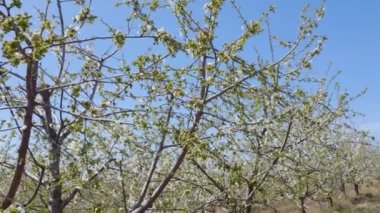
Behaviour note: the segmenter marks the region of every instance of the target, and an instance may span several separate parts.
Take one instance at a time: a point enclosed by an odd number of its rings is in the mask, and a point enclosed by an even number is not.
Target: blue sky
[[[380,76],[379,68],[380,58],[380,1],[376,0],[348,1],[327,0],[326,15],[317,31],[317,34],[326,35],[328,39],[322,53],[313,65],[314,70],[325,71],[331,61],[333,71],[339,70],[343,72],[338,79],[341,83],[342,88],[346,88],[350,94],[358,93],[368,87],[368,92],[362,97],[354,102],[352,106],[357,111],[365,114],[365,117],[356,118],[353,122],[356,127],[363,128],[371,131],[380,140],[380,102],[378,97],[380,96],[380,84],[378,83]],[[271,17],[272,27],[272,32],[286,38],[293,39],[297,35],[297,31],[300,21],[300,12],[307,1],[295,0],[291,1],[277,0],[239,0],[242,6],[242,11],[247,18],[258,19],[263,11],[267,9],[270,4],[277,5],[277,12]],[[94,13],[116,26],[120,26],[121,29],[125,28],[123,20],[126,16],[126,11],[121,8],[115,9],[112,3],[104,3],[104,1],[94,1],[93,6]],[[234,24],[236,20],[236,14],[229,11],[225,11],[221,15],[220,23],[227,27],[228,31],[221,31],[219,36],[221,40],[229,40],[236,37],[233,32],[241,34],[241,26]],[[161,14],[160,17],[155,17],[155,21],[167,26],[172,20],[167,16]],[[76,10],[66,10],[69,19],[76,14]],[[314,0],[310,1],[313,8],[320,4],[322,0]],[[197,0],[197,4],[203,5],[204,0]],[[131,48],[142,52],[144,48]],[[192,8],[196,11],[200,11],[204,8]],[[264,51],[268,51],[267,44],[263,47]],[[131,44],[136,47],[138,44]],[[126,42],[130,44],[135,42]],[[129,48],[125,54],[128,54]]]
[[[380,95],[380,86],[379,82],[380,78],[380,22],[380,1],[372,0],[366,0],[364,1],[329,1],[327,5],[327,10],[326,17],[321,26],[320,30],[327,34],[329,39],[322,57],[327,60],[331,60],[335,68],[343,71],[340,81],[344,87],[347,87],[350,92],[356,92],[366,87],[368,88],[368,93],[353,104],[354,108],[367,115],[365,117],[356,120],[357,126],[371,130],[378,140],[380,136],[380,103],[379,99]]]
[[[365,114],[365,117],[357,117],[352,120],[352,125],[360,129],[369,130],[379,141],[380,137],[380,67],[380,1],[374,0],[350,1],[340,1],[328,0],[326,4],[326,13],[317,30],[316,33],[320,35],[325,35],[329,38],[325,44],[322,54],[313,62],[314,71],[325,72],[331,61],[332,64],[331,71],[343,71],[338,80],[341,84],[342,89],[346,89],[352,95],[356,94],[367,88],[368,90],[366,94],[352,103],[352,106],[355,111]],[[306,2],[310,2],[312,8],[318,6],[322,1],[317,0],[309,1],[302,1],[298,0],[290,1],[279,0],[275,1],[263,0],[265,1],[257,0],[247,1],[241,0],[243,13],[249,17],[256,18],[260,17],[260,13],[266,10],[270,4],[276,5],[276,12],[271,18],[272,32],[286,38],[292,39],[296,35],[300,20],[299,15]],[[221,16],[222,20],[225,19],[224,23],[229,24],[231,17],[226,12],[226,16]]]
[[[350,1],[338,1],[328,0],[326,6],[326,14],[319,26],[316,34],[326,35],[328,38],[323,51],[313,65],[315,69],[323,72],[331,61],[332,65],[332,71],[343,71],[338,79],[342,88],[346,88],[350,94],[355,94],[368,87],[367,93],[352,104],[353,109],[358,112],[365,114],[365,116],[353,119],[353,125],[359,128],[369,130],[379,141],[380,137],[380,36],[380,1],[374,0]],[[294,33],[299,22],[299,14],[304,5],[308,1],[293,0],[295,1],[260,1],[256,0],[249,3],[243,7],[244,11],[248,14],[252,11],[259,12],[264,10],[269,4],[273,4],[277,6],[277,12],[272,17],[272,28],[275,33],[286,35]],[[322,1],[310,1],[312,7],[318,5]]]
[[[364,88],[368,88],[368,93],[353,103],[354,109],[365,114],[365,117],[359,118],[354,121],[356,126],[370,130],[379,140],[380,136],[380,103],[379,99],[380,95],[380,86],[379,82],[380,78],[380,22],[380,1],[372,0],[365,0],[363,1],[328,1],[325,19],[321,23],[319,31],[327,35],[329,39],[321,56],[321,63],[326,63],[330,60],[333,64],[333,68],[343,71],[339,79],[343,87],[347,88],[350,93],[356,93]]]
[[[380,102],[378,99],[380,92],[380,84],[377,83],[380,77],[379,69],[380,57],[380,1],[376,0],[348,1],[327,0],[326,15],[320,24],[316,34],[326,35],[328,39],[322,53],[312,66],[317,71],[325,72],[331,61],[332,65],[332,71],[343,71],[338,80],[341,84],[342,88],[346,88],[350,94],[358,93],[368,87],[368,91],[364,96],[352,103],[353,109],[366,115],[352,121],[354,126],[368,130],[379,139],[380,137]],[[279,0],[238,0],[242,8],[243,14],[249,18],[254,19],[258,19],[265,10],[272,4],[277,6],[277,11],[271,18],[272,32],[282,36],[282,38],[295,39],[300,22],[300,13],[306,2],[310,2],[312,8],[321,4],[321,0],[304,1],[298,0],[289,1]],[[111,4],[106,4],[101,1],[94,1],[93,8],[95,13],[106,20],[111,22],[115,26],[119,25],[121,29],[125,28],[122,21],[126,14],[123,8],[114,9]],[[221,31],[219,35],[221,40],[229,40],[234,38],[241,33],[241,26],[236,24],[236,13],[227,10],[221,13],[221,17],[220,24],[226,26],[220,29],[229,31]],[[167,26],[175,20],[171,17],[161,13],[159,17],[154,17],[156,23],[166,26],[166,30],[172,31]],[[195,15],[204,8],[196,8],[206,2],[203,0],[198,0],[193,9]],[[262,49],[264,52],[269,50],[266,43]],[[178,30],[173,28],[173,33],[178,33]],[[132,48],[137,49],[143,51],[143,48]],[[113,11],[111,16],[109,11]],[[132,42],[132,46],[137,45]],[[76,11],[72,11],[74,15]],[[260,47],[261,44],[256,44]]]

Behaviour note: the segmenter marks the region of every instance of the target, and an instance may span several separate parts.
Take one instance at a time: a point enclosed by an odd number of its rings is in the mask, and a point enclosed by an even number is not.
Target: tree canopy
[[[252,212],[255,205],[270,206],[283,199],[294,201],[305,212],[304,202],[313,196],[331,200],[336,188],[346,183],[358,184],[377,173],[371,167],[376,157],[375,150],[370,148],[366,135],[346,125],[345,121],[354,114],[348,104],[362,94],[352,96],[341,90],[332,71],[326,77],[313,68],[312,60],[321,53],[326,37],[314,33],[324,15],[324,1],[317,7],[305,6],[300,13],[299,23],[291,38],[283,38],[271,28],[271,17],[275,15],[276,7],[272,5],[255,16],[244,14],[242,1],[228,0],[192,1],[188,0],[150,1],[127,0],[122,1],[63,0],[33,2],[16,0],[2,0],[0,4],[0,119],[0,171],[3,178],[0,182],[1,209],[25,209],[31,211],[68,212],[85,211],[144,212],[150,210],[163,211],[194,212],[215,208],[233,212]],[[222,17],[227,14],[234,14],[238,33]],[[373,158],[365,157],[367,152],[374,152]]]

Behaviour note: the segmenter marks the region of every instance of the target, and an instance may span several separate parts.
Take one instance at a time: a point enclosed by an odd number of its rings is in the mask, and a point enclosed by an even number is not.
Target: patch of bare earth
[[[380,181],[375,181],[370,183],[362,185],[360,189],[360,194],[358,195],[354,192],[353,188],[348,190],[346,194],[337,191],[337,195],[333,199],[333,206],[330,206],[327,201],[320,201],[310,200],[306,202],[307,212],[310,213],[380,213]],[[300,212],[299,208],[294,204],[290,202],[283,202],[285,203],[280,205],[276,204],[271,208],[258,207],[254,209],[253,213],[295,213]]]

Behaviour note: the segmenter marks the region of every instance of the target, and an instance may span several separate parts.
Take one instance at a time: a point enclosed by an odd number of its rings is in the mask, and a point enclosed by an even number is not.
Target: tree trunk
[[[359,183],[355,182],[354,184],[354,188],[356,195],[360,195],[359,188]]]
[[[30,140],[33,123],[33,113],[35,106],[36,88],[38,73],[38,61],[31,61],[27,63],[26,82],[27,104],[26,111],[24,116],[24,120],[22,132],[21,142],[18,151],[18,156],[17,163],[12,181],[9,188],[8,192],[4,198],[1,205],[1,210],[7,209],[12,203],[20,185],[24,172],[24,168],[26,163],[27,157],[27,152],[29,145],[29,140]]]
[[[305,199],[306,201],[305,197],[301,197],[299,198],[300,200],[301,212],[303,213],[307,213],[305,203]]]
[[[50,186],[49,199],[49,212],[55,213],[59,213],[62,212],[62,193],[60,179],[61,175],[60,174],[60,161],[61,153],[60,144],[52,142],[51,145],[49,152],[50,162],[49,166],[51,173],[52,177],[52,181]]]
[[[253,192],[254,188],[252,184],[249,184],[248,187],[248,197],[246,201],[246,204],[245,213],[249,213],[253,212],[253,207],[252,209],[254,194]]]
[[[340,187],[340,191],[346,195],[346,188],[345,184],[343,180],[341,180]]]
[[[327,198],[329,202],[330,207],[333,207],[334,205],[333,200],[330,194]]]
[[[56,131],[53,127],[54,122],[53,121],[51,106],[50,99],[52,93],[48,90],[42,90],[41,95],[43,99],[44,109],[45,114],[44,121],[45,130],[49,137],[49,141],[50,145],[49,150],[49,167],[52,178],[52,181],[50,182],[49,195],[49,204],[48,208],[49,212],[54,213],[61,213],[63,209],[61,181],[60,167],[61,153],[61,147],[62,141]]]

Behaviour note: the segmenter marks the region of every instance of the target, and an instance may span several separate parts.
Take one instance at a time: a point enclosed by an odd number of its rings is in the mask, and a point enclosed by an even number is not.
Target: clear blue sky
[[[380,140],[380,65],[380,1],[374,0],[363,0],[361,1],[328,1],[325,19],[321,23],[319,31],[327,35],[329,39],[321,58],[322,62],[332,61],[334,68],[343,72],[339,79],[342,83],[342,86],[347,88],[349,92],[354,93],[358,92],[364,88],[368,88],[368,93],[356,101],[353,105],[354,109],[365,114],[367,116],[355,120],[357,126],[369,130]]]
[[[368,130],[380,140],[380,103],[379,99],[380,95],[380,72],[379,68],[380,58],[380,1],[376,0],[363,0],[359,1],[355,0],[347,1],[327,0],[326,15],[320,24],[317,33],[321,35],[327,35],[328,39],[322,53],[312,66],[323,73],[327,68],[330,62],[332,62],[332,71],[343,71],[338,80],[341,82],[342,88],[346,88],[350,94],[358,93],[364,89],[369,88],[367,94],[356,101],[352,105],[355,110],[366,115],[365,117],[358,118],[353,121],[356,127],[363,128]],[[298,29],[300,21],[299,15],[306,2],[310,2],[312,7],[318,6],[323,1],[319,0],[304,1],[298,0],[289,1],[279,0],[237,0],[242,6],[242,11],[244,15],[250,18],[256,19],[260,17],[262,12],[266,10],[271,3],[277,6],[277,12],[272,17],[272,32],[281,35],[286,38],[294,39]],[[220,24],[228,27],[222,27],[219,36],[220,40],[229,40],[235,38],[234,32],[240,34],[242,28],[236,24],[236,13],[227,10],[222,12]],[[121,21],[125,16],[125,10],[112,8],[112,4],[106,4],[101,1],[94,1],[93,10],[101,17],[107,17],[116,27],[120,22],[120,27],[124,28]],[[173,30],[173,33],[178,33],[177,29],[168,29],[168,25],[175,20],[171,17],[161,13],[160,16],[154,18],[156,22],[165,26],[167,31]],[[206,1],[202,0],[197,0],[194,9],[195,14],[204,8],[198,8]],[[263,51],[268,51],[267,42],[263,47]],[[110,11],[113,11],[110,17]],[[262,44],[253,44],[259,46]]]
[[[365,114],[365,117],[358,118],[353,121],[355,126],[363,129],[370,130],[379,142],[380,136],[380,47],[380,1],[376,0],[346,1],[328,0],[327,3],[325,18],[321,21],[320,26],[317,31],[318,34],[327,35],[328,39],[322,53],[312,66],[317,70],[324,71],[330,62],[332,62],[332,70],[339,70],[343,72],[338,79],[342,87],[347,89],[349,93],[355,94],[368,87],[368,91],[364,96],[357,100],[352,104],[353,108],[357,111]],[[294,33],[298,26],[300,12],[306,2],[298,0],[290,1],[279,0],[275,1],[263,1],[256,0],[252,1],[239,1],[242,2],[250,2],[243,6],[245,14],[256,13],[264,10],[269,4],[273,4],[277,6],[277,11],[272,18],[272,31],[283,35]],[[319,5],[321,1],[314,0],[310,2],[312,6]]]
[[[380,65],[380,1],[374,0],[363,0],[361,1],[329,1],[327,4],[327,11],[326,16],[321,25],[320,31],[328,35],[329,39],[324,52],[321,58],[332,61],[335,68],[344,72],[340,78],[343,86],[348,88],[351,93],[360,91],[364,87],[368,88],[368,93],[353,104],[354,108],[367,115],[363,118],[356,120],[357,126],[371,130],[378,140],[380,139]]]
[[[368,87],[368,93],[356,101],[352,105],[355,110],[365,114],[365,117],[354,119],[355,127],[363,128],[371,131],[380,140],[380,103],[379,99],[380,95],[380,74],[379,70],[380,56],[380,1],[376,0],[363,0],[359,1],[355,0],[347,1],[327,0],[326,15],[319,27],[317,33],[321,35],[327,35],[328,39],[322,53],[312,66],[317,70],[325,71],[329,63],[332,62],[332,70],[339,70],[343,72],[338,79],[341,83],[342,88],[346,88],[350,94],[355,94]],[[272,17],[272,32],[294,40],[300,21],[299,16],[304,4],[309,1],[294,0],[292,1],[276,0],[237,0],[241,3],[244,15],[256,20],[267,7],[271,4],[277,5],[277,12]],[[113,26],[120,26],[121,30],[126,29],[123,25],[123,21],[126,16],[126,10],[121,8],[115,9],[112,2],[94,1],[93,6],[94,13],[101,17],[106,21],[111,22]],[[229,40],[236,37],[233,32],[241,34],[241,28],[233,21],[234,17],[236,22],[236,13],[227,10],[222,13],[220,23],[227,27],[228,31],[221,31],[219,35],[221,40]],[[156,22],[161,23],[165,26],[170,26],[170,23],[174,21],[171,17],[161,13],[160,17],[154,17]],[[198,0],[194,9],[195,13],[204,9],[196,7],[203,5],[204,0]],[[136,52],[141,49],[138,45],[127,41]],[[66,15],[73,16],[78,12],[74,10],[66,10]],[[311,6],[315,6],[320,4],[322,0],[311,0]],[[131,51],[131,46],[125,53],[126,54]],[[268,46],[264,46],[264,51],[268,50]],[[261,45],[259,41],[257,45]]]

